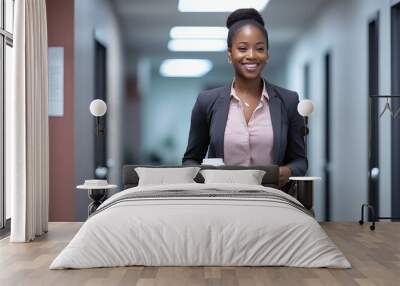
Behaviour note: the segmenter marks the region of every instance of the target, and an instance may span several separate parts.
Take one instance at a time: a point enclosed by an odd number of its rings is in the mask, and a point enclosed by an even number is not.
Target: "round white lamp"
[[[297,107],[297,109],[300,115],[301,115],[304,117],[306,117],[310,115],[314,110],[314,105],[312,101],[308,99],[305,99],[300,101]]]
[[[104,101],[99,99],[95,99],[90,103],[90,107],[89,108],[92,115],[96,117],[96,135],[99,136],[99,135],[104,133],[104,131],[100,126],[100,117],[104,116],[107,110],[107,106],[105,102]]]
[[[90,111],[92,115],[96,117],[100,117],[104,115],[105,114],[107,110],[107,106],[105,102],[104,101],[99,99],[94,99],[90,104]]]

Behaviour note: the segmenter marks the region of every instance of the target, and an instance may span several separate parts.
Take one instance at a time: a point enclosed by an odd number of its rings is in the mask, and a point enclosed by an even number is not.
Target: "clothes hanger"
[[[393,117],[394,117],[395,120],[399,114],[400,116],[400,106],[399,108],[395,113]]]
[[[392,116],[393,116],[393,112],[390,105],[389,100],[389,98],[386,98],[386,103],[384,108],[380,114],[379,117],[380,119],[386,111],[386,110],[390,110],[389,111],[391,115]],[[400,108],[399,111],[396,112],[396,115],[400,110]]]

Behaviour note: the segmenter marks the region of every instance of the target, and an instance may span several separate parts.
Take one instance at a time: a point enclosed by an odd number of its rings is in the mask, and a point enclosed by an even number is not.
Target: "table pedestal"
[[[90,189],[88,190],[88,194],[89,198],[93,201],[89,204],[88,209],[88,213],[89,217],[93,212],[95,212],[97,209],[105,199],[106,198],[107,190],[105,189]]]
[[[293,193],[292,195],[301,203],[302,203],[305,208],[309,210],[313,213],[313,203],[314,181],[316,180],[320,180],[320,177],[290,177],[289,180],[293,181]]]
[[[304,207],[311,211],[313,207],[313,181],[308,181],[304,180],[302,181],[296,181],[294,182],[295,186],[294,187],[296,191],[296,195],[297,199],[304,205]]]

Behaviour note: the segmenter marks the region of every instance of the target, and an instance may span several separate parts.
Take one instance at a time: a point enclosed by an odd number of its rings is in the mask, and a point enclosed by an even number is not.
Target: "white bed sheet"
[[[278,266],[350,268],[350,264],[313,217],[290,205],[256,198],[169,198],[125,201],[112,205],[119,198],[135,192],[174,190],[196,190],[215,189],[223,191],[242,190],[260,190],[281,196],[298,203],[295,199],[276,189],[250,185],[226,184],[193,184],[136,187],[121,192],[111,197],[99,207],[105,209],[88,219],[72,240],[50,265],[50,269],[103,267],[135,265],[156,266]]]

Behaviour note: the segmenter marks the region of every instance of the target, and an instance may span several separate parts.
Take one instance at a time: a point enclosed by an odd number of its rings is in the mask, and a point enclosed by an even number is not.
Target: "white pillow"
[[[200,169],[199,167],[193,167],[171,168],[154,168],[138,167],[134,169],[138,175],[139,179],[138,186],[154,185],[177,184],[191,183],[195,183],[193,179],[195,178],[197,174]]]
[[[231,183],[242,184],[257,185],[261,185],[264,176],[266,172],[261,170],[221,170],[208,169],[199,171],[204,178],[206,183]]]

